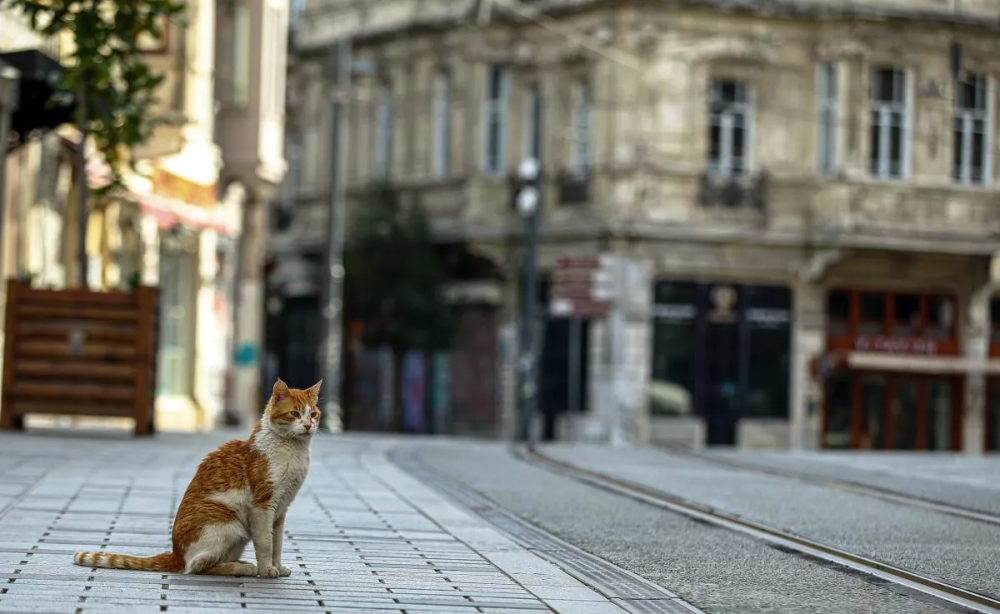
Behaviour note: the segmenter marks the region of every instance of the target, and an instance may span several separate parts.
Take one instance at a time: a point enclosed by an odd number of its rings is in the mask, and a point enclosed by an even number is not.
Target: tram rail
[[[722,510],[641,485],[587,469],[550,457],[533,445],[516,448],[516,454],[525,462],[578,480],[604,490],[674,512],[693,519],[750,536],[782,549],[873,576],[972,611],[988,614],[1000,614],[1000,598],[963,587],[857,554],[726,512]]]
[[[905,506],[913,507],[984,523],[1000,526],[1000,515],[993,514],[899,491],[849,480],[759,465],[752,462],[746,463],[703,453],[671,450],[667,450],[669,453],[728,468],[793,479],[816,486],[836,489]]]

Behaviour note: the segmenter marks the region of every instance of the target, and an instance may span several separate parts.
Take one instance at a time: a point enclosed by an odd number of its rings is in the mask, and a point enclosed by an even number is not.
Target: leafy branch
[[[34,30],[45,37],[69,36],[73,43],[64,72],[64,87],[76,97],[81,93],[83,105],[76,99],[77,123],[81,124],[83,106],[86,105],[86,122],[82,127],[93,137],[97,149],[110,167],[112,175],[110,184],[100,189],[105,192],[124,187],[122,171],[133,165],[129,150],[148,139],[154,125],[148,118],[149,110],[155,102],[157,91],[165,76],[151,72],[139,45],[142,38],[161,39],[164,35],[162,24],[183,12],[184,4],[172,0],[0,0],[0,7],[18,10],[28,17]]]

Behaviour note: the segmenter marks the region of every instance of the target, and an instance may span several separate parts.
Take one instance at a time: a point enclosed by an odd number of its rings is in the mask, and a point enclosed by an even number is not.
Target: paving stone
[[[148,556],[169,550],[172,517],[200,458],[233,434],[215,433],[197,436],[161,435],[149,440],[107,439],[0,434],[0,467],[11,467],[0,475],[0,590],[0,612],[137,613],[163,612],[167,614],[294,613],[450,613],[551,611],[548,599],[561,608],[614,605],[478,519],[409,477],[385,459],[388,443],[377,439],[318,437],[310,475],[288,514],[283,562],[294,571],[290,578],[274,579],[217,577],[84,568],[72,565],[72,553],[81,549]],[[243,556],[253,561],[252,547]]]

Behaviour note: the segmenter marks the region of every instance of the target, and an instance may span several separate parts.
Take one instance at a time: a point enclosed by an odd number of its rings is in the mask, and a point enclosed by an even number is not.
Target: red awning
[[[167,229],[177,224],[204,230],[214,230],[223,236],[235,236],[235,230],[230,228],[219,219],[215,211],[209,211],[170,199],[154,195],[147,195],[139,197],[141,211],[145,214],[155,217],[160,228]]]

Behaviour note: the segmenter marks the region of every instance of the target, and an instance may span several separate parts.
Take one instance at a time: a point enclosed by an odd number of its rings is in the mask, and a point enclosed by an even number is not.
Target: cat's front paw
[[[291,575],[291,570],[283,565],[279,564],[278,563],[277,567],[280,577],[287,577]]]
[[[259,576],[263,578],[265,577],[270,578],[275,578],[279,577],[279,569],[273,566],[266,566],[268,567],[260,566],[259,569]]]

